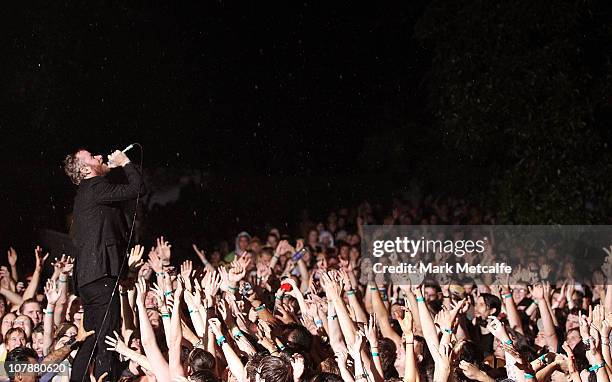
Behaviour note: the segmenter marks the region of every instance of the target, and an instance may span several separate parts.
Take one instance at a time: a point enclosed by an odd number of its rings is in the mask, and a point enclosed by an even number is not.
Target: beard
[[[109,173],[110,171],[110,169],[107,164],[103,163],[101,163],[101,164],[93,166],[92,167],[92,168],[97,175],[102,176],[103,176]]]

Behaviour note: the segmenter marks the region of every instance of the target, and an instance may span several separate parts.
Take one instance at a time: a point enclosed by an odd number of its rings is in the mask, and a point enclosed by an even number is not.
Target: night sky
[[[360,173],[355,164],[370,134],[393,123],[396,127],[414,105],[416,77],[415,50],[411,45],[413,23],[420,11],[419,5],[364,7],[349,2],[335,6],[310,3],[280,4],[246,4],[230,2],[189,1],[172,4],[165,2],[138,2],[126,6],[106,1],[81,3],[68,1],[32,9],[14,9],[7,55],[10,70],[3,72],[3,82],[9,85],[3,95],[3,104],[9,105],[9,118],[4,127],[17,129],[10,146],[32,149],[47,162],[60,160],[65,152],[76,146],[87,146],[104,153],[137,140],[145,146],[148,164],[191,166],[221,171],[272,174],[321,173]],[[27,157],[35,163],[38,158]]]
[[[315,199],[325,206],[335,206],[339,197],[346,202],[377,188],[365,173],[380,175],[388,170],[381,153],[391,150],[383,138],[388,131],[404,130],[407,120],[423,119],[418,55],[412,39],[414,24],[422,11],[422,2],[364,6],[351,2],[323,6],[314,2],[252,4],[218,1],[148,2],[90,2],[62,1],[22,7],[11,3],[4,21],[6,32],[2,49],[6,68],[0,72],[4,154],[19,164],[3,167],[2,201],[8,212],[0,231],[3,236],[27,241],[35,230],[44,226],[64,230],[64,217],[70,210],[74,188],[61,171],[61,162],[67,153],[80,146],[103,155],[137,141],[144,146],[145,168],[194,168],[214,175],[217,183],[205,202],[214,206],[211,219],[230,220],[249,214],[251,223],[264,219],[260,211],[282,215],[281,224]],[[257,196],[246,202],[247,193]]]

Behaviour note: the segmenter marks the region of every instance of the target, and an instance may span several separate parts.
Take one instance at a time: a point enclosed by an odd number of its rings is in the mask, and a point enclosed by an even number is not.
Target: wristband
[[[286,350],[285,349],[286,347],[285,346],[281,344],[281,345],[278,346],[280,351]]]
[[[417,297],[416,300],[418,302],[425,302],[425,298],[423,297]]]
[[[372,352],[371,355],[374,357],[379,357],[380,354],[376,352]]]
[[[326,317],[329,319],[327,320],[332,320],[332,321],[337,319],[339,317],[335,314],[331,316]]]
[[[379,289],[376,287],[370,287],[370,290],[372,291],[376,291]]]
[[[192,314],[197,311],[190,309],[188,309],[188,313],[191,314]]]
[[[448,328],[444,328],[443,331],[447,333],[452,335],[453,334],[453,330]]]
[[[216,339],[216,342],[218,346],[222,346],[223,343],[227,343],[227,340],[226,339],[223,335],[221,336],[220,337]]]
[[[236,340],[239,339],[239,338],[244,336],[242,332],[239,330],[237,330],[237,332],[236,330],[234,334],[233,332],[233,336]]]
[[[54,311],[52,310],[45,310],[45,314],[48,315],[53,315]]]
[[[529,373],[525,373],[524,375],[525,379],[534,379],[534,375],[533,375]]]
[[[266,308],[265,304],[261,304],[260,306],[254,308],[254,311],[257,312],[258,312]]]
[[[167,297],[172,296],[173,292],[171,291],[165,291],[164,293],[164,297],[165,296]]]
[[[512,345],[513,343],[513,341],[509,339],[503,342],[507,345]]]
[[[512,293],[507,293],[509,294],[505,294],[501,296],[505,299],[512,298],[513,294],[512,296]]]
[[[314,321],[315,325],[319,328],[323,326],[323,321],[320,319],[318,319]]]
[[[67,279],[61,280],[63,279],[59,278],[58,281],[62,283],[66,283],[67,281]]]
[[[539,358],[538,356],[538,360],[544,364],[546,364],[546,359],[545,361],[546,354],[542,354]]]
[[[602,362],[602,363],[591,366],[588,370],[593,372],[597,372],[597,371],[605,366],[605,362]]]
[[[162,276],[167,272],[165,272],[161,271],[163,272],[156,272],[156,276]]]
[[[448,299],[452,298],[451,297],[450,295],[443,295],[443,298]]]
[[[352,290],[349,290],[346,292],[347,296],[351,296],[356,294],[354,293],[356,293],[354,289],[350,289]]]
[[[238,288],[234,287],[228,285],[228,289],[231,291],[235,292],[238,291]]]
[[[168,313],[162,313],[161,315],[162,319],[166,318],[170,318],[170,314]]]

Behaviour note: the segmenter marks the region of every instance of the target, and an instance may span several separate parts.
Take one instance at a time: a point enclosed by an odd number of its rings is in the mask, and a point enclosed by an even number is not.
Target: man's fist
[[[111,168],[118,167],[122,167],[129,163],[130,161],[128,157],[122,151],[116,150],[116,151],[109,155],[108,156],[108,166]]]

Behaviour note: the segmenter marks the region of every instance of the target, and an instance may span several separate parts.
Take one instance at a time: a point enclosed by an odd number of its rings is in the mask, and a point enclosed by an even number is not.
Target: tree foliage
[[[428,104],[444,148],[470,174],[462,174],[487,189],[491,202],[500,208],[502,220],[508,222],[537,224],[602,222],[610,208],[610,158],[606,132],[598,128],[602,113],[611,108],[610,91],[612,28],[606,16],[611,15],[610,6],[602,2],[553,1],[549,2],[486,0],[468,0],[453,2],[437,0],[431,2],[415,28],[415,37],[431,60],[431,68],[427,75]]]

